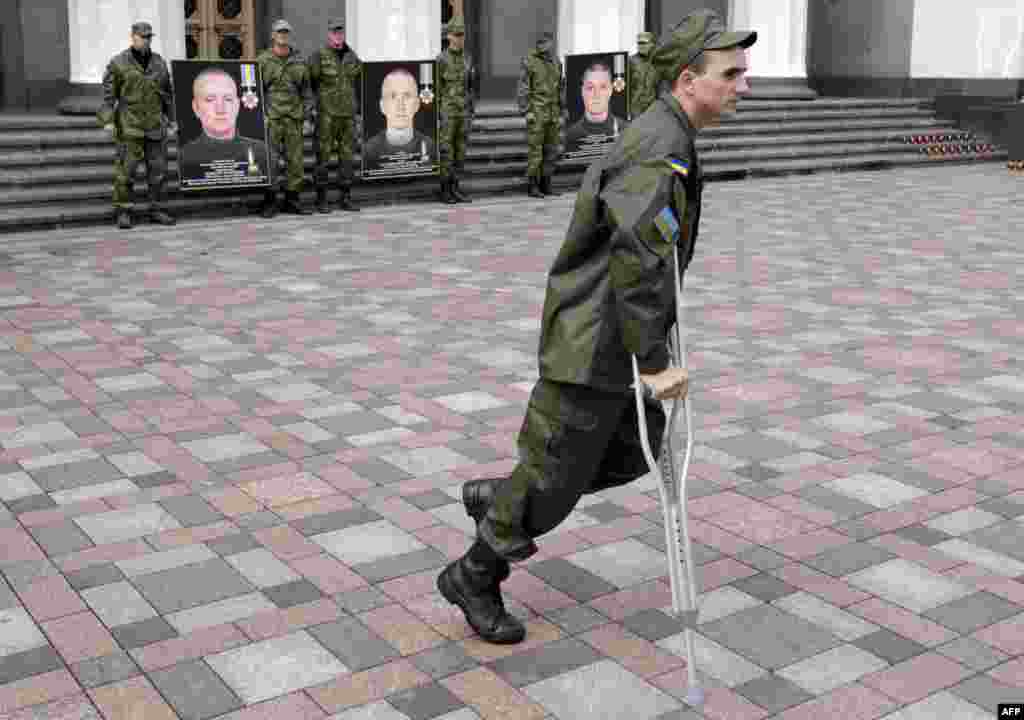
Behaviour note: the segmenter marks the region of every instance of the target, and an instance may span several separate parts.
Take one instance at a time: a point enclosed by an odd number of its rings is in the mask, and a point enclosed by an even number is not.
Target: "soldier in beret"
[[[638,417],[633,392],[632,358],[636,356],[642,381],[653,389],[656,398],[684,397],[689,387],[686,369],[670,367],[667,334],[675,320],[674,248],[678,247],[682,273],[692,258],[697,238],[703,184],[694,141],[699,131],[735,109],[739,97],[749,92],[745,49],[756,41],[755,32],[728,32],[717,14],[705,9],[690,15],[663,37],[651,59],[668,88],[647,112],[633,121],[607,153],[589,167],[582,181],[567,236],[549,272],[539,347],[539,379],[531,394],[518,440],[519,462],[509,478],[472,480],[462,487],[466,512],[477,521],[477,540],[463,557],[450,564],[437,578],[441,595],[460,608],[479,637],[491,643],[517,643],[525,637],[524,624],[505,609],[499,586],[509,575],[511,561],[522,561],[538,552],[534,539],[558,527],[584,495],[631,482],[649,472],[639,438]],[[660,404],[649,400],[646,414],[652,450],[658,453],[666,419]]]

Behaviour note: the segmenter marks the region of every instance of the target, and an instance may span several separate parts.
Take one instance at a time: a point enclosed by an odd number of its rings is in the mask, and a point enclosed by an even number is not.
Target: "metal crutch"
[[[648,436],[644,398],[654,398],[653,390],[640,380],[636,355],[632,356],[635,397],[639,422],[639,433],[648,467],[657,478],[662,504],[673,606],[673,611],[684,627],[689,687],[685,701],[691,706],[698,706],[704,703],[704,692],[698,683],[695,656],[695,635],[698,613],[694,568],[686,508],[686,483],[693,445],[693,424],[689,388],[682,402],[686,427],[686,445],[681,476],[676,471],[674,433],[680,402],[677,398],[673,401],[664,435],[659,461],[654,459]],[[670,351],[673,363],[678,367],[687,367],[682,328],[683,318],[682,285],[679,267],[678,246],[673,246],[675,286],[676,322],[670,336]],[[684,554],[687,574],[684,581],[681,565],[681,554]]]

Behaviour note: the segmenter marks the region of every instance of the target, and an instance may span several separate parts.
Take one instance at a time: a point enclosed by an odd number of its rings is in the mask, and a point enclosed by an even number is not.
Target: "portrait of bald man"
[[[609,64],[603,61],[598,61],[590,64],[583,73],[580,90],[583,107],[583,115],[566,130],[566,153],[591,149],[600,152],[602,145],[613,143],[627,124],[624,119],[615,115],[611,107],[613,92],[613,75]]]
[[[201,71],[193,80],[191,109],[201,126],[199,136],[180,147],[178,160],[183,187],[196,187],[265,184],[268,180],[268,149],[265,141],[241,135],[237,126],[240,109],[240,99],[238,85],[234,77],[226,70],[216,67],[210,67]],[[228,162],[234,164],[233,172]]]
[[[386,162],[414,162],[426,165],[435,164],[437,156],[434,139],[415,128],[415,117],[421,106],[417,79],[405,68],[396,68],[385,75],[382,83],[379,107],[386,123],[385,128],[372,137],[363,147],[363,165],[368,168],[375,168]]]

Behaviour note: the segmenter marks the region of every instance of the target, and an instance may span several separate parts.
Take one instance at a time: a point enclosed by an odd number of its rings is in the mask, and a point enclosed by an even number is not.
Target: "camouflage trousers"
[[[527,177],[549,176],[554,175],[559,152],[560,134],[560,117],[556,114],[535,115],[533,120],[527,119],[528,160]]]
[[[440,176],[444,178],[457,177],[463,168],[465,160],[468,131],[471,123],[471,117],[444,115],[440,125],[439,150]]]
[[[350,188],[354,177],[353,164],[354,118],[350,116],[333,115],[321,112],[318,120],[316,180],[318,187],[327,187],[329,178],[329,167],[333,157],[337,155],[339,163],[338,186],[342,188]]]
[[[519,462],[510,476],[497,485],[491,507],[478,525],[478,536],[504,558],[515,561],[526,559],[538,551],[533,539],[556,528],[572,511],[582,496],[631,482],[649,472],[639,436],[637,412],[633,392],[614,393],[585,386],[554,382],[541,378],[533,388],[522,427],[518,436]],[[647,426],[652,450],[657,458],[666,424],[665,414],[659,401],[646,401]]]
[[[286,190],[290,192],[300,192],[303,185],[304,159],[302,121],[286,118],[268,121],[271,187],[279,186],[280,170],[279,165],[282,149],[286,164]]]
[[[151,206],[155,210],[161,207],[166,179],[167,154],[165,139],[156,140],[145,138],[125,138],[118,143],[113,186],[113,206],[118,209],[130,209],[133,205],[133,186],[139,164],[145,162],[147,167],[147,178],[150,192]]]

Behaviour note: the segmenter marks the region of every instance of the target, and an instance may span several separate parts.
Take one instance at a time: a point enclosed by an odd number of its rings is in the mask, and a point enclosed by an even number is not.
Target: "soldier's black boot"
[[[277,197],[276,190],[265,190],[263,205],[261,211],[262,218],[269,219],[273,218],[278,214]]]
[[[133,220],[130,211],[126,209],[119,209],[117,212],[117,227],[120,229],[131,229],[133,226]]]
[[[442,178],[440,186],[440,199],[443,203],[450,204],[455,204],[458,202],[452,191],[452,184],[450,178]]]
[[[457,202],[462,203],[469,203],[473,201],[466,195],[462,191],[459,184],[459,178],[453,175],[450,181],[450,187],[451,193]]]
[[[540,189],[538,179],[531,175],[528,179],[528,188],[527,192],[530,197],[542,199],[546,197]]]
[[[547,196],[557,196],[561,195],[561,192],[554,190],[552,182],[552,176],[548,175],[549,176],[543,176],[541,180],[540,187],[542,193]]]
[[[300,196],[298,192],[292,192],[290,191],[286,193],[285,206],[285,211],[288,212],[299,215],[308,215],[312,214],[312,210],[302,204]]]
[[[504,478],[482,478],[466,482],[462,488],[462,499],[467,514],[477,522],[481,520],[487,512],[492,501],[497,484]]]
[[[349,212],[356,212],[360,211],[360,208],[352,202],[350,188],[346,186],[342,186],[340,189],[340,194],[338,203],[338,207],[342,210]]]
[[[317,194],[317,209],[320,213],[327,214],[332,212],[328,202],[327,192],[326,188],[318,187],[316,192]]]
[[[511,644],[521,642],[526,634],[524,625],[506,610],[500,594],[500,579],[507,571],[508,565],[483,541],[477,540],[465,555],[452,563],[438,576],[437,586],[442,595],[450,602],[460,607],[468,623],[485,641],[497,644]]]

